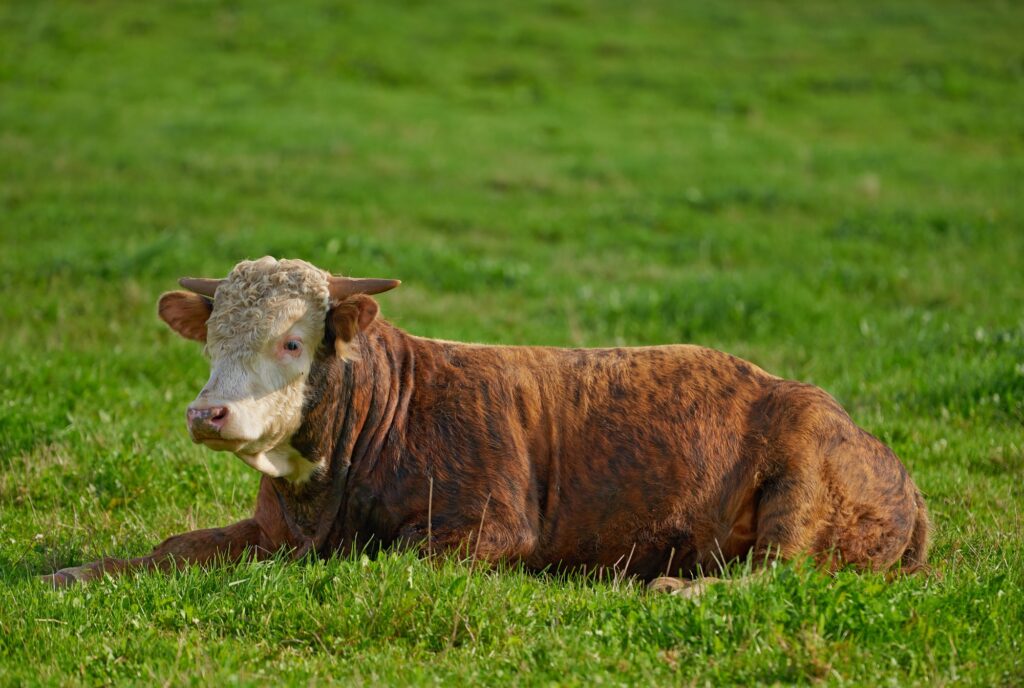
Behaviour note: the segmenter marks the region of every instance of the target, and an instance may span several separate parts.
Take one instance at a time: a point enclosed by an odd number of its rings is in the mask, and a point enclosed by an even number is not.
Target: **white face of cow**
[[[302,261],[278,261],[268,258],[240,263],[216,289],[213,307],[206,324],[206,350],[212,367],[209,380],[187,410],[189,429],[192,438],[214,449],[232,451],[255,469],[275,477],[302,477],[313,467],[292,449],[289,441],[301,423],[305,383],[317,349],[324,336],[325,318],[329,307],[328,274]]]
[[[294,299],[281,316],[271,322],[265,337],[237,346],[239,340],[218,335],[216,327],[211,327],[207,347],[211,365],[210,379],[189,408],[190,432],[194,438],[214,448],[231,450],[244,457],[257,457],[285,444],[299,427],[305,383],[317,345],[323,337],[323,320],[309,304]],[[209,322],[213,324],[221,313],[216,303]]]
[[[211,365],[211,377],[186,412],[191,438],[214,449],[232,451],[252,467],[268,475],[302,481],[316,468],[318,460],[309,461],[291,447],[290,438],[300,428],[306,381],[319,346],[323,342],[328,314],[348,322],[335,323],[351,338],[357,330],[367,327],[377,314],[377,305],[370,297],[350,295],[388,290],[399,284],[393,280],[353,280],[335,277],[303,261],[267,258],[239,263],[226,278],[209,287],[213,300],[188,292],[170,292],[160,297],[159,314],[180,335],[205,342]],[[332,296],[346,298],[350,307],[329,311]],[[340,295],[339,279],[347,291]]]

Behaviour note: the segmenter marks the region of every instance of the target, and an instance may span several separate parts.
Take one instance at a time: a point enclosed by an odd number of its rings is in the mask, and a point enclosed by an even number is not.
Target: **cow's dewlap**
[[[247,465],[269,476],[285,478],[292,482],[303,483],[309,479],[322,462],[310,462],[291,446],[286,444],[262,453],[252,455],[240,453],[236,453]]]

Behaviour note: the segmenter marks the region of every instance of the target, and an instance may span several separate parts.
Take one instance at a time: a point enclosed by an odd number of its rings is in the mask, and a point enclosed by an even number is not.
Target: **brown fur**
[[[192,532],[165,541],[150,556],[128,562],[106,560],[46,577],[55,585],[134,568],[164,568],[183,562],[204,563],[217,556],[235,560],[247,551],[258,557],[282,548],[325,556],[370,544],[467,551],[486,561],[518,561],[532,569],[617,567],[648,581],[666,572],[686,576],[752,553],[754,561],[809,553],[829,568],[845,565],[878,570],[901,564],[905,571],[917,569],[926,562],[929,522],[922,496],[891,449],[857,426],[828,394],[813,386],[780,379],[730,355],[691,345],[594,350],[470,345],[418,338],[374,318],[377,304],[365,295],[338,302],[327,316],[327,333],[307,382],[302,426],[291,442],[306,458],[329,456],[326,467],[304,485],[264,476],[253,518],[227,528]]]

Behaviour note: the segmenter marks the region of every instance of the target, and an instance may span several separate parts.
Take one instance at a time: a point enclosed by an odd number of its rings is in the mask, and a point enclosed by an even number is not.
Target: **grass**
[[[0,6],[0,443],[0,684],[228,683],[663,684],[799,683],[928,685],[1024,683],[1024,499],[1024,7],[1004,2],[717,3],[533,1],[514,4],[459,2],[122,3],[10,1]],[[155,298],[181,275],[223,275],[238,260],[270,253],[354,274],[402,278],[403,287],[380,299],[386,316],[414,333],[451,339],[578,346],[689,341],[729,350],[779,374],[813,382],[832,392],[861,424],[894,447],[926,494],[936,524],[933,575],[895,581],[843,572],[833,579],[795,563],[748,587],[715,590],[703,602],[644,596],[633,582],[477,571],[458,561],[423,562],[404,554],[290,564],[280,561],[107,581],[59,594],[40,588],[34,576],[103,555],[138,556],[168,534],[242,519],[254,500],[257,477],[234,458],[192,446],[183,429],[182,410],[206,379],[199,349],[175,337],[155,319]]]

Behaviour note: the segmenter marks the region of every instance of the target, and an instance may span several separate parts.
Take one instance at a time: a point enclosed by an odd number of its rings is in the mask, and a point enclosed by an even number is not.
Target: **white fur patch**
[[[243,261],[236,266],[216,291],[213,310],[207,322],[207,353],[213,358],[235,354],[244,354],[258,348],[305,313],[323,322],[328,311],[330,274],[302,260],[277,260],[268,256],[255,261]]]
[[[252,455],[238,453],[239,458],[253,468],[271,477],[282,477],[299,484],[306,482],[315,472],[321,464],[308,461],[299,452],[289,445],[285,444],[263,453]]]
[[[281,260],[265,257],[258,260],[239,263],[216,291],[213,310],[207,323],[208,334],[206,351],[211,360],[211,377],[197,399],[197,404],[227,406],[229,415],[221,430],[222,439],[232,444],[232,451],[250,466],[270,476],[305,481],[312,475],[318,465],[308,461],[290,446],[290,439],[300,426],[306,380],[316,351],[323,337],[329,302],[328,273],[301,260]],[[285,336],[302,338],[302,351],[298,356],[277,356],[277,342]]]

